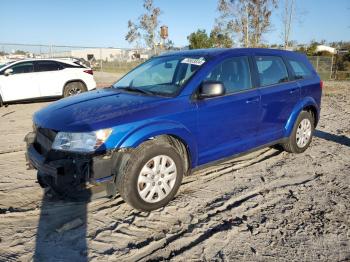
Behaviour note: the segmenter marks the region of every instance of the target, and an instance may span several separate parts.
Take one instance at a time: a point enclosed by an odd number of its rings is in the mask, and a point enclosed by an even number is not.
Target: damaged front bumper
[[[39,184],[43,187],[50,187],[55,192],[60,195],[75,198],[82,198],[87,199],[105,196],[111,196],[116,194],[116,187],[114,179],[118,160],[118,151],[108,151],[101,153],[78,153],[58,151],[51,149],[52,144],[55,134],[50,134],[54,131],[40,131],[28,133],[25,139],[27,146],[26,156],[27,164],[29,169],[35,169],[39,172],[37,176]]]

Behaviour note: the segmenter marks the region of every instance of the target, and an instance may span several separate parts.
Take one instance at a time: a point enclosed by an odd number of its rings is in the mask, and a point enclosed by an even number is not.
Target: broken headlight
[[[56,150],[66,151],[79,152],[92,152],[99,148],[108,138],[112,132],[112,129],[101,129],[101,130],[89,132],[83,132],[79,133],[71,132],[58,132],[53,143],[52,148]]]

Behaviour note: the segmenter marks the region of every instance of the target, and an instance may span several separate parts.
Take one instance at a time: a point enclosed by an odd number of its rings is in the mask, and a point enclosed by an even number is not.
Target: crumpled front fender
[[[168,135],[173,136],[180,140],[184,143],[188,150],[190,154],[191,160],[191,166],[194,167],[197,165],[197,147],[195,138],[191,132],[183,125],[179,123],[173,121],[159,122],[153,122],[135,129],[130,132],[119,141],[118,145],[115,146],[118,148],[134,148],[146,141],[154,137],[162,135]]]

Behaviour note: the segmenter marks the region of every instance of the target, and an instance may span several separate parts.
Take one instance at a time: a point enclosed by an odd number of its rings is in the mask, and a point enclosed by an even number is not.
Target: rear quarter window
[[[292,69],[294,76],[295,79],[303,79],[308,78],[312,76],[312,71],[301,61],[300,61],[293,59],[288,58],[288,61]]]
[[[288,80],[288,72],[285,64],[282,58],[277,56],[256,56],[255,59],[258,71],[259,78],[260,82],[260,86],[266,86],[273,85],[285,82],[289,81]]]

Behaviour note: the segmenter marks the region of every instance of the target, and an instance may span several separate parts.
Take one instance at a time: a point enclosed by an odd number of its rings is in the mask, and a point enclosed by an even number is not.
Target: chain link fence
[[[12,43],[0,43],[0,65],[15,60],[29,58],[74,58],[79,59],[87,65],[97,71],[105,73],[110,73],[119,75],[123,74],[149,58],[160,53],[165,52],[165,50],[159,49],[154,50],[146,49],[103,47],[75,46],[55,45],[16,44]],[[309,56],[308,58],[315,68],[323,80],[336,79],[342,79],[350,80],[350,71],[337,71],[336,62],[336,56]]]
[[[81,46],[49,45],[23,44],[13,43],[0,43],[0,65],[13,61],[28,58],[53,58],[78,59],[84,64],[94,70],[94,76],[98,86],[107,86],[114,82],[127,72],[139,64],[153,56],[158,54],[163,50],[155,50],[131,48],[103,47]]]
[[[318,73],[320,75],[321,79],[326,80],[332,79],[333,75],[333,59],[334,59],[332,55],[332,57],[316,56],[308,56],[309,61],[310,61]]]
[[[148,59],[152,56],[159,53],[160,50],[137,49],[108,47],[73,46],[55,45],[44,45],[24,44],[0,43],[0,64],[2,64],[20,59],[31,58],[73,58],[78,59],[93,69],[98,71],[118,73],[127,71],[139,63]]]

